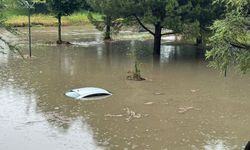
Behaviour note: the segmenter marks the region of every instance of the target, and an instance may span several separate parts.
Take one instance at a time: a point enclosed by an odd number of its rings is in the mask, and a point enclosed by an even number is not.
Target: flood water
[[[63,39],[70,41],[76,45],[70,46],[59,46],[49,43],[56,40],[56,28],[49,28],[35,27],[33,31],[33,58],[24,60],[12,53],[0,55],[0,150],[46,150],[166,150],[241,150],[250,138],[250,76],[237,73],[230,71],[225,79],[218,71],[207,67],[207,63],[199,49],[187,45],[173,46],[163,44],[161,58],[155,58],[151,57],[152,40],[146,39],[147,35],[143,35],[136,33],[124,32],[112,42],[102,42],[102,34],[90,27],[63,27]],[[88,87],[101,87],[110,91],[114,94],[104,100],[82,101],[74,100],[64,96],[65,92],[73,88]],[[127,72],[133,69],[134,57],[130,55],[135,50],[136,57],[141,64],[140,67],[142,76],[148,80],[142,82],[126,80]],[[23,53],[27,53],[27,43],[25,37],[20,44]],[[19,29],[25,34],[27,29]],[[132,39],[128,40],[131,35]]]

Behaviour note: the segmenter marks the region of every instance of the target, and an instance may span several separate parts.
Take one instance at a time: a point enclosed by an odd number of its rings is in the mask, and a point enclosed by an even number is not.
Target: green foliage
[[[136,76],[141,77],[141,71],[140,70],[138,61],[135,61],[134,68],[134,74],[136,74]]]
[[[89,12],[85,11],[79,11],[81,12],[76,12],[72,14],[69,16],[67,16],[63,17],[63,23],[70,25],[74,24],[73,25],[89,24],[90,22],[90,20],[88,18]],[[91,13],[94,18],[98,21],[101,21],[102,19],[102,15],[92,12],[94,13]]]
[[[17,33],[16,30],[5,24],[5,22],[12,11],[17,9],[17,5],[18,5],[16,0],[0,0],[0,27],[4,28],[8,30],[13,33]]]
[[[71,14],[77,10],[80,9],[81,5],[81,0],[46,0],[47,5],[48,4],[50,11],[56,15],[56,16],[60,15],[61,16],[66,16]]]
[[[196,37],[196,44],[202,46],[204,46],[206,43],[208,37],[207,35],[211,32],[209,28],[215,20],[220,18],[223,17],[223,16],[225,12],[225,6],[223,3],[214,5],[213,2],[215,0],[191,0],[192,5],[186,14],[183,14],[183,18],[190,20],[191,24],[189,24],[187,29],[192,29],[193,32],[188,31],[188,34],[185,33],[185,35],[192,36]],[[186,32],[187,32],[185,28],[184,30]]]
[[[0,0],[0,27],[4,27],[4,22],[8,14],[9,10],[13,8],[16,3],[15,2],[17,1],[13,0]]]
[[[13,32],[14,34],[16,31],[10,28],[4,24],[4,22],[6,18],[6,10],[8,10],[10,8],[12,0],[6,1],[8,0],[0,0],[0,27],[8,30]],[[18,53],[22,56],[22,55],[19,49],[15,46],[10,43],[3,38],[1,32],[0,35],[0,40],[4,42],[7,46],[8,44],[9,49],[13,51],[13,52],[17,52]],[[4,54],[6,53],[2,52],[3,47],[0,46],[0,53]]]
[[[189,13],[187,12],[191,9],[192,5],[191,1],[187,1],[169,0],[146,0],[148,1],[140,0],[135,0],[137,1],[131,0],[123,0],[125,1],[120,1],[120,9],[124,15],[125,16],[135,16],[135,15],[145,22],[147,24],[152,24],[154,25],[160,22],[161,26],[165,28],[174,30],[175,31],[180,31],[182,30],[184,18],[183,15]]]
[[[138,60],[135,58],[133,71],[129,71],[128,73],[130,74],[127,76],[127,80],[142,81],[146,79],[142,77],[141,74],[140,64]],[[132,54],[133,55],[136,55],[134,54],[136,53]],[[133,56],[135,57],[137,56]]]
[[[103,31],[105,26],[104,22],[103,24],[103,19],[101,19],[101,20],[94,17],[93,17],[92,13],[89,12],[88,14],[88,18],[90,21],[98,30]]]
[[[97,0],[87,0],[87,3],[91,6],[93,10],[102,14],[103,14],[103,16],[102,20],[98,20],[94,17],[93,17],[91,13],[90,13],[88,17],[91,22],[97,29],[101,31],[105,31],[104,34],[104,39],[108,39],[107,40],[111,39],[111,34],[116,33],[118,33],[121,28],[123,23],[121,22],[124,20],[120,19],[119,20],[120,13],[119,15],[119,10],[117,6],[117,1],[113,0],[101,0],[103,1]]]
[[[223,3],[217,3],[215,6],[214,2],[213,4],[214,0],[193,0],[191,1],[194,7],[191,8],[187,16],[188,17],[192,19],[197,20],[200,24],[201,28],[205,29],[210,26],[213,22],[215,20],[221,18],[224,14],[225,8],[225,4]]]
[[[223,2],[227,4],[227,9],[228,13],[227,13],[225,18],[220,20],[215,21],[211,27],[212,32],[213,30],[213,35],[210,39],[210,45],[212,48],[206,55],[207,59],[211,59],[210,66],[225,72],[230,66],[236,66],[241,72],[246,73],[250,68],[250,32],[249,30],[250,26],[249,22],[250,20],[249,11],[249,7],[250,2],[245,0],[240,0],[236,1],[230,0],[218,0],[215,2]]]
[[[188,36],[200,33],[196,31],[199,26],[199,22],[192,13],[196,8],[197,4],[192,2],[195,0],[120,0],[119,3],[119,10],[124,17],[129,17],[135,20],[147,31],[154,36],[154,55],[160,55],[161,43],[161,37],[165,35],[177,34],[181,34],[185,33],[187,37]],[[162,29],[168,29],[168,31],[162,34]],[[154,29],[151,28],[153,25]]]
[[[5,6],[3,2],[3,0],[0,0],[0,27],[1,27],[4,21],[4,17],[3,12],[5,8]]]
[[[33,13],[36,14],[40,13],[41,14],[48,14],[49,12],[48,7],[46,3],[35,3],[34,6],[35,9],[34,9]]]
[[[100,15],[98,16],[99,15],[94,15],[94,13],[93,12],[89,12],[88,17],[89,20],[96,28],[97,29],[100,31],[104,31],[107,24],[108,23],[104,20],[106,20],[106,16],[104,16],[102,15],[100,19]],[[115,33],[113,34],[115,34],[119,32],[123,24],[123,19],[118,19],[120,18],[112,20],[111,21],[110,26],[112,27],[111,34]]]
[[[117,6],[117,2],[119,1],[113,0],[100,0],[102,1],[98,0],[86,0],[87,4],[95,11],[100,13],[106,16],[110,16],[115,17],[119,16],[118,10],[120,9]]]
[[[130,71],[127,73],[131,74],[127,76],[127,80],[140,81],[146,80],[141,76],[141,70],[140,70],[138,61],[135,61],[134,67],[134,71]]]

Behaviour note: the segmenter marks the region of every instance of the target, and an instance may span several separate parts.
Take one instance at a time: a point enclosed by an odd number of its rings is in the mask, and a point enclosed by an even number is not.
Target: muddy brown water
[[[34,58],[25,60],[11,53],[3,55],[1,53],[0,73],[0,150],[16,150],[20,149],[29,150],[118,150],[236,150],[241,150],[250,138],[250,75],[241,75],[231,71],[226,79],[216,71],[208,67],[199,50],[194,47],[185,45],[179,46],[163,45],[161,58],[153,58],[150,54],[152,47],[152,40],[146,40],[146,35],[136,33],[124,32],[117,37],[117,41],[106,43],[102,43],[102,34],[92,28],[82,27],[64,27],[63,38],[76,44],[72,46],[58,46],[49,43],[56,39],[56,28],[33,28],[33,52]],[[94,101],[78,101],[65,97],[63,93],[70,89],[91,86],[104,88],[112,92],[112,96],[102,100]],[[142,82],[126,81],[127,72],[133,68],[134,57],[130,53],[135,50],[139,51],[135,54],[140,62],[141,73],[147,80]],[[21,45],[22,52],[27,54],[27,44],[24,38]],[[26,32],[25,28],[20,31]],[[131,40],[126,39],[131,36]]]

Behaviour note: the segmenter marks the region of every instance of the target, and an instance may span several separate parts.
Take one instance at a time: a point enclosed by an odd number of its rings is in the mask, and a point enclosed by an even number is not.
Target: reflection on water
[[[204,147],[205,150],[230,150],[237,149],[237,145],[235,146],[229,147],[227,143],[225,142],[227,141],[221,140],[210,140],[212,141],[208,141]]]
[[[38,44],[42,41],[57,38],[51,32],[57,29],[51,28],[49,33],[34,32],[34,59],[24,60],[8,55],[0,63],[0,149],[24,149],[29,150],[33,149],[42,150],[46,149],[61,150],[69,150],[124,149],[136,149],[141,150],[150,149],[176,149],[180,150],[197,149],[213,150],[242,149],[243,145],[249,140],[250,125],[249,110],[250,105],[249,96],[250,80],[249,76],[241,76],[231,72],[227,78],[221,77],[218,72],[207,68],[207,64],[199,54],[199,50],[191,46],[173,46],[163,45],[161,57],[152,57],[152,40],[138,41],[139,40],[125,41],[121,40],[90,46],[53,46]],[[113,96],[100,101],[74,101],[64,96],[65,91],[73,88],[87,86],[101,87],[112,91]],[[133,68],[134,58],[129,55],[134,50],[136,57],[141,63],[142,75],[149,80],[143,82],[126,81],[126,73]],[[85,30],[80,29],[81,37],[71,36],[70,31],[78,32],[75,28],[70,27],[63,30],[68,33],[63,37],[72,41],[87,42],[97,41],[101,34],[90,34]]]
[[[72,42],[73,45],[85,47],[95,46],[98,45],[103,44],[103,42],[97,41],[92,41],[90,42]]]
[[[101,34],[97,34],[94,39],[92,38],[88,39],[84,39],[84,41],[75,41],[71,42],[74,46],[89,47],[94,46],[98,46],[99,49],[101,46],[104,42],[103,42]],[[82,39],[77,39],[80,40]]]
[[[161,63],[167,62],[168,63],[170,59],[171,58],[175,58],[178,52],[177,47],[179,50],[179,47],[173,46],[167,46],[165,45],[161,47],[161,54],[160,58],[161,57],[160,59]]]
[[[2,41],[0,39],[0,66],[8,61],[9,49],[7,45]]]
[[[77,118],[73,119],[61,116],[58,112],[51,112],[44,115],[37,107],[37,101],[39,98],[34,95],[33,92],[36,92],[31,89],[27,91],[23,91],[22,89],[27,89],[24,87],[16,88],[12,87],[16,85],[13,80],[13,83],[8,83],[11,85],[4,85],[4,88],[1,88],[0,93],[0,106],[1,122],[0,126],[1,130],[0,143],[0,148],[13,150],[18,148],[25,149],[50,149],[52,148],[56,150],[67,149],[71,149],[72,147],[75,149],[102,150],[104,148],[97,146],[92,129],[85,121],[85,119]],[[50,123],[49,127],[44,118],[45,118]],[[57,110],[56,106],[54,109]],[[69,143],[71,144],[64,144]]]
[[[202,50],[199,49],[195,47],[191,46],[180,46],[162,45],[161,50],[160,62],[163,63],[168,63],[173,60],[177,61],[177,60],[179,61],[192,60],[190,61],[202,59],[204,58],[204,55],[200,55],[203,53]]]

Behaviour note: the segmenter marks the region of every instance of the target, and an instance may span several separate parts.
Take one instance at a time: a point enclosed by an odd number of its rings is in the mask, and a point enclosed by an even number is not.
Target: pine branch
[[[155,35],[155,33],[145,26],[138,17],[139,16],[135,15],[134,16],[139,24],[146,30],[150,33],[150,34]]]

